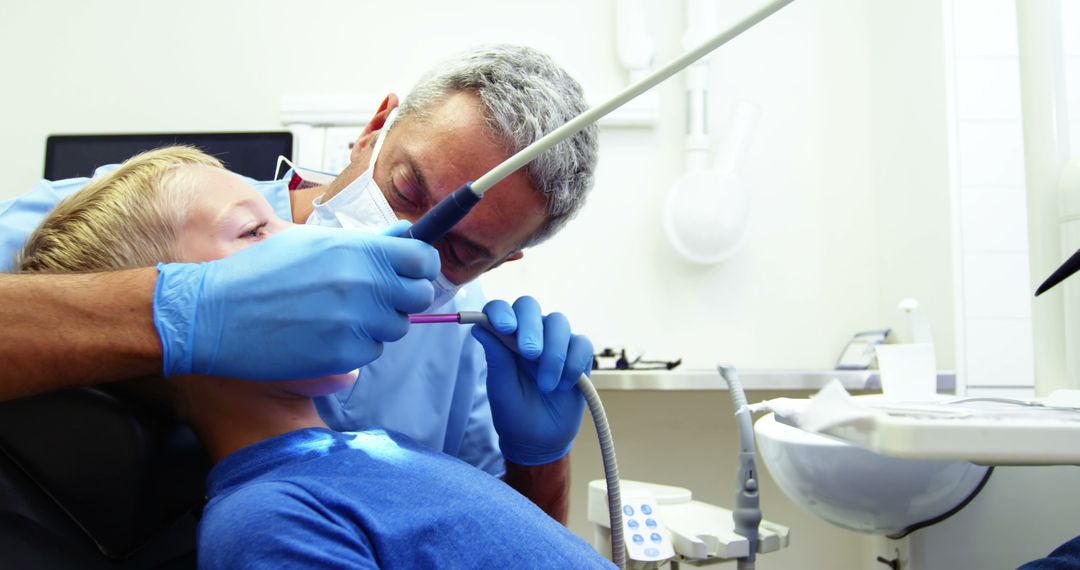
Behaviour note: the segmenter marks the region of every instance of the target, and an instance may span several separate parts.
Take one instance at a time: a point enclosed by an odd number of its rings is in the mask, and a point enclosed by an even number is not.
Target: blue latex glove
[[[477,326],[472,327],[472,334],[483,346],[488,366],[487,386],[494,426],[499,436],[501,450],[507,460],[520,465],[540,465],[556,461],[567,454],[580,427],[585,405],[584,397],[576,386],[581,373],[590,374],[594,348],[587,337],[573,334],[565,316],[558,312],[542,316],[539,304],[530,296],[518,298],[512,307],[503,301],[490,301],[483,309],[493,327],[500,333],[517,334],[518,354],[511,352],[493,335]]]
[[[161,263],[153,303],[154,322],[162,342],[164,375],[198,374],[261,380],[303,379],[347,372],[375,360],[382,352],[382,343],[400,339],[408,330],[408,313],[426,310],[433,298],[432,281],[440,271],[438,252],[425,243],[355,230],[297,226],[222,259],[205,263]]]

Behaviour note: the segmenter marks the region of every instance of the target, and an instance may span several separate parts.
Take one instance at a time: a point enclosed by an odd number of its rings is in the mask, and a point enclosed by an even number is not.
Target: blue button
[[[639,525],[638,521],[634,519],[630,519],[627,523],[627,526],[631,529],[636,529],[640,526]]]
[[[650,547],[650,548],[645,549],[645,555],[651,557],[655,557],[659,556],[659,550],[655,548]]]
[[[656,528],[658,523],[654,520],[656,519],[649,518],[645,521],[646,526],[650,528]]]
[[[640,508],[641,512],[646,515],[650,515],[652,514],[652,510],[650,506],[646,504],[642,504]]]
[[[650,535],[650,538],[654,543],[658,543],[662,541],[662,536],[655,532]]]
[[[637,544],[643,544],[644,542],[644,538],[641,534],[637,534],[635,533],[632,537],[633,542]]]
[[[623,507],[623,511],[626,516],[633,516],[634,512],[634,510],[631,506],[627,505]]]

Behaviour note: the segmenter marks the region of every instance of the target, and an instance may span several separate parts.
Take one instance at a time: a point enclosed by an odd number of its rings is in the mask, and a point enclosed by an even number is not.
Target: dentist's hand
[[[171,263],[158,265],[159,274],[154,295],[153,318],[163,346],[164,375],[200,374],[262,380],[309,378],[348,372],[374,360],[382,353],[382,343],[400,339],[408,330],[408,313],[422,311],[433,301],[432,281],[440,272],[438,252],[424,243],[355,230],[297,226],[223,259],[204,263]]]
[[[593,346],[587,337],[573,334],[565,316],[558,312],[542,316],[539,304],[530,296],[518,298],[512,307],[503,301],[491,301],[483,309],[493,327],[500,333],[517,335],[518,355],[511,352],[493,335],[477,326],[472,327],[472,334],[483,346],[488,366],[487,385],[494,425],[500,439],[500,447],[506,459],[516,464],[529,466],[546,464],[558,460],[567,454],[579,429],[585,406],[584,398],[575,385],[580,375],[591,371]]]

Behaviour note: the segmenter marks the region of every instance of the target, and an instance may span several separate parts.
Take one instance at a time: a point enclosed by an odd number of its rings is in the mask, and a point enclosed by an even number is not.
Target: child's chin
[[[343,390],[352,387],[358,378],[359,370],[354,370],[347,373],[300,381],[293,381],[289,391],[308,397],[314,397],[332,394]]]

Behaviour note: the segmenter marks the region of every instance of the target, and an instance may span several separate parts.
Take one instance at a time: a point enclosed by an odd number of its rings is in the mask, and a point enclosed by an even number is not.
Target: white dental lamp
[[[710,160],[710,137],[708,133],[708,104],[709,56],[692,64],[686,71],[687,114],[687,131],[685,142],[687,170],[675,183],[669,192],[663,214],[664,232],[671,246],[684,258],[696,264],[711,265],[723,262],[735,254],[744,244],[749,220],[750,196],[748,185],[741,175],[741,165],[749,144],[758,113],[757,105],[741,100],[735,106],[716,156]],[[687,0],[687,31],[684,37],[684,45],[691,46],[715,34],[717,18],[714,1],[707,0]]]

